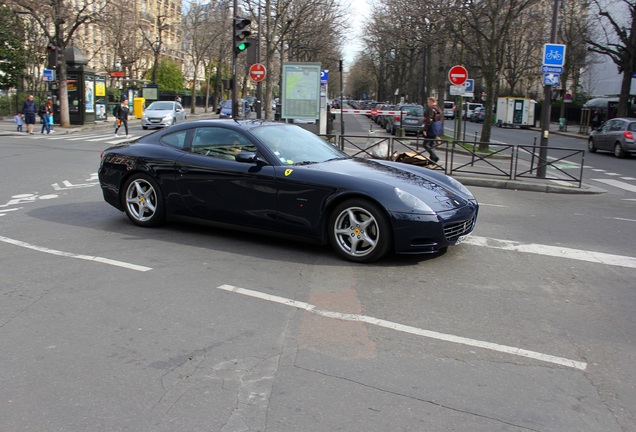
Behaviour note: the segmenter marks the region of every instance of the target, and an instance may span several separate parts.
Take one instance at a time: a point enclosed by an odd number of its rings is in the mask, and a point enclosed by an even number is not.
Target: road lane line
[[[528,358],[582,370],[586,369],[587,363],[527,350],[521,348],[497,344],[464,337],[427,330],[401,324],[364,315],[335,312],[319,308],[311,304],[230,285],[225,284],[217,287],[219,289],[301,309],[321,316],[348,321],[361,322],[393,330],[438,340],[460,344]]]
[[[592,181],[596,181],[625,190],[632,192],[636,192],[636,185],[634,185],[620,181],[612,179],[591,179]]]
[[[56,250],[38,246],[17,240],[8,238],[0,235],[0,241],[7,243],[41,252],[63,257],[79,259],[97,262],[109,265],[126,268],[132,270],[144,272],[152,270],[152,268],[129,263],[119,261],[101,257],[76,254]]]
[[[463,244],[513,251],[565,258],[602,264],[607,265],[636,268],[636,258],[631,257],[570,248],[528,243],[530,244],[523,244],[519,242],[475,236],[469,236],[463,242]]]

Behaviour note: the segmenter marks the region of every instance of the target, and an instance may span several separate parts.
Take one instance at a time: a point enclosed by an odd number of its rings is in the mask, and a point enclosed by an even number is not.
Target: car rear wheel
[[[596,145],[595,147],[594,143],[592,139],[589,139],[588,142],[588,151],[592,153],[595,153],[597,150]]]
[[[623,148],[620,142],[618,142],[615,144],[614,151],[614,155],[618,158],[622,158],[626,157],[626,153]]]
[[[147,227],[151,227],[161,225],[165,219],[165,212],[163,200],[160,189],[155,181],[149,176],[143,173],[139,173],[131,176],[126,182],[124,188],[125,193],[123,199],[124,208],[127,215],[132,222],[137,225]]]
[[[392,236],[386,214],[376,205],[363,199],[352,199],[342,203],[335,208],[331,215],[329,222],[329,235],[330,243],[337,253],[346,259],[355,262],[363,263],[375,261],[385,255],[390,249]]]

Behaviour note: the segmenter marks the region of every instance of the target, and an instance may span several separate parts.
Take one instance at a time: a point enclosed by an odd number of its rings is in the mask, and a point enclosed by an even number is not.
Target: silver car
[[[142,127],[145,130],[149,128],[160,127],[166,127],[174,124],[181,123],[186,121],[186,115],[185,110],[181,104],[177,102],[165,101],[154,101],[144,110],[141,121]]]
[[[636,118],[614,118],[609,120],[598,129],[591,132],[588,141],[588,150],[593,153],[599,150],[612,151],[616,157],[621,158],[625,157],[629,154],[636,154],[636,143],[635,139],[636,131]]]

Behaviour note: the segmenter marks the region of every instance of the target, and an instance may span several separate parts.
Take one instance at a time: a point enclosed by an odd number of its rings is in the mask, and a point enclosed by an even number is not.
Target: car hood
[[[173,111],[171,110],[145,110],[144,113],[147,116],[160,117],[164,117],[173,113]]]
[[[425,168],[398,162],[357,158],[353,158],[312,165],[307,165],[307,169],[333,174],[333,177],[348,177],[344,184],[350,184],[352,189],[359,190],[373,196],[382,196],[388,199],[384,202],[395,204],[387,210],[400,211],[406,210],[399,199],[393,189],[398,188],[424,201],[436,212],[449,211],[469,205],[477,205],[476,200],[468,190],[457,181],[441,173]]]

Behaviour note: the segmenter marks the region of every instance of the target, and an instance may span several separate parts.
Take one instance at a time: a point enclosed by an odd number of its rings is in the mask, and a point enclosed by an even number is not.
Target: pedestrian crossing
[[[72,141],[95,142],[103,142],[107,144],[117,144],[127,142],[138,138],[142,135],[131,134],[127,137],[121,135],[117,137],[111,132],[102,131],[98,132],[75,134],[48,134],[50,135],[43,134],[23,135],[22,137],[26,139],[35,140],[58,141]]]

